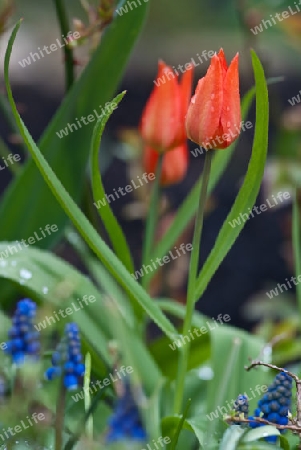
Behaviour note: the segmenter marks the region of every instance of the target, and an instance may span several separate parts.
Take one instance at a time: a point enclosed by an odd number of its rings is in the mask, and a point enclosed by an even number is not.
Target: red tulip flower
[[[199,80],[195,94],[191,100],[186,118],[186,128],[189,139],[206,149],[215,148],[223,149],[229,146],[237,138],[240,133],[241,123],[241,114],[239,84],[238,61],[238,53],[233,59],[228,68],[223,49],[213,56],[208,70],[205,76]]]
[[[185,118],[190,100],[192,77],[193,72],[192,67],[184,73],[180,83],[177,77],[170,67],[160,60],[158,74],[154,88],[148,100],[143,112],[140,127],[141,134],[145,144],[160,153],[170,150],[182,144],[187,138],[185,127]]]
[[[188,152],[186,140],[184,143],[177,147],[167,152],[163,156],[161,178],[160,182],[161,186],[167,186],[173,184],[179,183],[185,176],[187,171],[188,163]],[[157,163],[158,165],[159,154],[157,151],[146,145],[144,153],[144,167],[147,173],[156,173]]]

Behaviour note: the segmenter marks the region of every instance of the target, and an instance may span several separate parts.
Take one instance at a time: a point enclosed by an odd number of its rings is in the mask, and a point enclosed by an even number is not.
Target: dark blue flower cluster
[[[255,417],[260,417],[270,422],[280,425],[288,425],[288,412],[291,406],[292,386],[292,379],[286,372],[279,372],[276,376],[273,382],[269,387],[268,390],[259,401],[258,406],[254,413]],[[276,436],[266,437],[265,440],[274,444],[277,440]],[[254,422],[250,422],[250,427],[255,428],[264,425]],[[253,417],[249,417],[249,419],[255,419]]]
[[[36,304],[28,298],[18,301],[16,310],[12,319],[12,326],[8,333],[10,340],[7,342],[6,353],[10,354],[14,363],[18,365],[24,364],[25,358],[32,360],[38,360],[39,358],[40,349],[39,332],[34,327],[34,319],[36,315]]]
[[[109,443],[124,440],[132,440],[145,442],[147,438],[147,435],[142,425],[139,411],[131,393],[130,386],[127,381],[124,386],[124,392],[118,399],[113,413],[109,420],[109,431],[106,438],[106,442]]]
[[[247,418],[249,410],[249,407],[248,398],[246,395],[242,395],[240,394],[237,398],[234,403],[234,410],[236,411],[237,415],[244,414],[244,417]]]
[[[52,356],[52,367],[48,368],[45,374],[46,379],[50,380],[63,374],[63,378],[64,386],[69,390],[77,389],[81,385],[83,376],[86,368],[82,362],[82,358],[80,338],[79,329],[77,323],[68,323],[65,327],[64,337]]]

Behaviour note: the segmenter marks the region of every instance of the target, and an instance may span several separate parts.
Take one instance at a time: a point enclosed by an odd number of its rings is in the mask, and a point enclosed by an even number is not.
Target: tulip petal
[[[182,111],[181,116],[182,122],[182,126],[179,131],[179,142],[184,142],[187,138],[185,124],[185,119],[190,101],[191,97],[192,82],[193,76],[193,67],[189,68],[191,69],[186,70],[182,78],[180,83],[181,101],[181,105]]]
[[[161,184],[162,186],[166,186],[178,183],[182,181],[185,176],[187,172],[189,158],[188,157],[188,153],[187,142],[165,153],[164,156],[162,169]]]
[[[204,147],[211,146],[210,142],[216,133],[219,126],[223,102],[223,70],[222,65],[217,55],[214,55],[211,60],[211,63],[205,76],[199,82],[195,94],[190,103],[186,119],[187,136],[193,141]]]
[[[188,150],[186,142],[179,146],[165,153],[163,157],[162,170],[161,178],[160,183],[163,186],[167,186],[173,184],[179,183],[185,176],[187,171],[189,158],[188,155]],[[143,163],[146,173],[154,173],[156,172],[159,156],[158,152],[152,148],[147,145],[144,150],[144,156]]]
[[[233,59],[228,69],[224,82],[224,86],[223,105],[221,117],[221,122],[223,133],[229,134],[227,141],[222,148],[226,147],[236,139],[240,133],[241,121],[241,108],[240,104],[239,81],[239,73],[238,71],[239,57],[238,53]]]
[[[180,89],[177,78],[171,68],[162,61],[160,61],[158,74],[155,87],[150,96],[143,113],[140,127],[142,136],[147,143],[159,151],[164,151],[176,145],[181,124],[181,106]]]
[[[225,55],[223,49],[220,49],[219,53],[217,55],[221,63],[223,70],[223,78],[225,78],[228,68],[228,66]]]
[[[185,71],[181,80],[180,85],[182,104],[185,110],[185,114],[186,114],[190,99],[191,99],[192,79],[193,79],[193,67],[191,67],[191,68]]]

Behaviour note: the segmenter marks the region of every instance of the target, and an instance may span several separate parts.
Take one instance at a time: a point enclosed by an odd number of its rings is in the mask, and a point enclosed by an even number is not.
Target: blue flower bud
[[[10,339],[7,343],[6,353],[11,355],[12,360],[15,364],[20,365],[24,363],[26,359],[30,359],[32,361],[39,359],[40,347],[39,336],[40,338],[39,332],[36,331],[34,325],[34,320],[36,313],[36,305],[31,299],[23,299],[17,303],[15,312],[11,322],[13,324],[8,333]]]
[[[69,323],[65,325],[64,337],[52,355],[52,367],[45,372],[45,377],[50,380],[57,376],[63,375],[63,379],[64,385],[67,390],[73,390],[78,388],[82,383],[82,378],[85,371],[85,366],[81,363],[82,359],[79,330],[77,324],[73,323]]]

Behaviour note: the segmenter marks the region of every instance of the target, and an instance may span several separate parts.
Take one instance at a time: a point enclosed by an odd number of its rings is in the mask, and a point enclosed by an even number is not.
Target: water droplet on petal
[[[228,105],[226,108],[226,111],[229,111],[230,109],[230,107]]]
[[[231,127],[231,122],[228,121],[226,125],[228,129],[229,128]]]
[[[211,107],[211,112],[214,112],[215,110],[215,109],[212,105]]]
[[[215,94],[211,94],[211,99],[214,99],[215,98]]]
[[[191,99],[191,103],[194,104],[195,104],[195,97],[194,95]]]
[[[21,268],[20,273],[21,278],[28,279],[32,278],[32,273],[26,269],[22,269]]]

